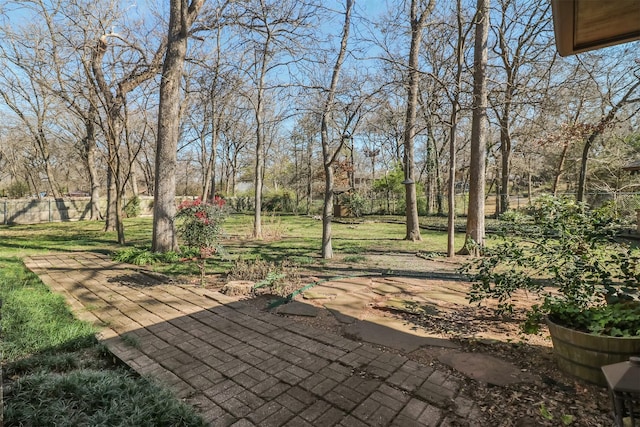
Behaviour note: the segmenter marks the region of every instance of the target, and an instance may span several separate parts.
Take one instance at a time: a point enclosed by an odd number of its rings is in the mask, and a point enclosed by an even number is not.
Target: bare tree
[[[308,28],[315,14],[314,5],[305,0],[253,0],[240,6],[230,19],[234,19],[242,33],[241,45],[245,48],[245,64],[241,64],[242,70],[252,84],[251,92],[245,96],[253,106],[255,131],[254,196],[255,202],[253,238],[262,238],[262,199],[266,144],[265,140],[267,129],[266,116],[269,110],[276,110],[274,103],[269,104],[269,96],[276,90],[283,88],[284,82],[270,78],[278,70],[286,72],[301,60],[299,52],[304,41],[310,36]]]
[[[501,159],[499,199],[498,212],[503,213],[509,209],[509,192],[510,166],[513,141],[513,122],[517,107],[522,108],[524,104],[538,102],[539,97],[532,96],[536,87],[544,86],[539,83],[549,72],[553,64],[552,38],[550,34],[550,3],[525,2],[514,0],[499,0],[500,20],[495,28],[495,44],[492,49],[498,57],[503,75],[503,81],[494,101],[494,108],[500,127],[500,147]],[[539,74],[534,71],[540,64],[544,69]],[[529,103],[527,97],[533,98]]]
[[[221,150],[220,154],[222,165],[222,173],[220,174],[219,185],[227,195],[235,196],[238,176],[241,168],[243,158],[247,158],[246,163],[247,170],[250,164],[256,165],[252,160],[248,159],[251,145],[255,137],[255,127],[253,123],[250,110],[244,107],[234,106],[230,106],[225,116],[234,117],[234,120],[227,120],[222,123],[220,139],[221,145]]]
[[[406,197],[406,240],[417,241],[421,240],[419,224],[415,178],[414,143],[416,132],[416,120],[418,101],[418,91],[420,74],[419,65],[419,51],[422,38],[422,34],[427,18],[433,9],[435,2],[431,0],[426,3],[422,0],[411,0],[410,8],[411,42],[409,54],[408,70],[407,103],[404,134],[404,165]]]
[[[589,175],[587,167],[591,156],[598,153],[593,153],[593,146],[606,135],[608,130],[637,116],[640,99],[640,69],[637,62],[629,61],[628,51],[614,48],[601,52],[587,53],[562,61],[562,66],[555,69],[554,77],[549,80],[548,89],[540,93],[543,97],[547,114],[537,115],[545,120],[539,124],[535,138],[548,158],[541,162],[553,166],[547,168],[552,178],[552,190],[554,194],[561,191],[561,177],[566,175],[567,191],[574,185],[578,200],[585,201]],[[599,152],[606,147],[599,147]]]
[[[388,91],[382,93],[378,100],[378,108],[372,112],[372,117],[368,120],[367,127],[367,133],[379,141],[379,145],[383,152],[383,157],[389,158],[389,164],[394,164],[402,162],[403,130],[404,118],[400,106],[389,102],[390,95]]]
[[[0,146],[0,156],[3,161],[2,168],[0,168],[0,180],[4,181],[6,179],[9,183],[9,188],[15,187],[19,190],[26,185],[29,193],[34,194],[40,193],[42,184],[39,178],[40,170],[39,166],[40,162],[35,148],[31,142],[31,137],[26,133],[22,124],[9,119],[4,122],[0,130],[3,136]],[[10,191],[4,190],[10,197],[15,195],[11,194],[13,190]]]
[[[238,78],[228,70],[223,60],[224,55],[222,42],[223,38],[223,25],[217,25],[215,32],[215,49],[203,67],[203,71],[200,77],[201,91],[201,103],[204,107],[204,117],[201,130],[208,132],[208,139],[204,132],[201,136],[201,164],[203,169],[202,180],[202,200],[212,199],[216,192],[216,172],[215,167],[218,153],[217,149],[222,131],[223,123],[230,118],[225,114],[234,99],[234,95],[238,88]],[[219,6],[214,12],[215,19],[219,22],[222,18],[223,8]],[[206,140],[210,141],[207,148]]]
[[[27,29],[14,33],[10,27],[4,27],[2,33],[3,43],[0,47],[0,97],[8,108],[19,120],[30,137],[39,159],[48,184],[49,194],[56,198],[61,198],[61,193],[57,183],[52,163],[53,155],[51,148],[52,125],[56,116],[56,105],[58,101],[48,89],[45,80],[49,80],[46,67],[49,57],[43,34]]]
[[[54,21],[55,16],[50,16],[44,3],[38,0],[38,6],[45,18],[50,37],[52,41],[51,64],[56,77],[56,85],[50,89],[69,106],[70,111],[78,117],[84,124],[84,135],[81,139],[80,147],[81,156],[89,178],[90,192],[90,220],[99,220],[103,218],[100,206],[100,178],[96,163],[98,154],[96,137],[99,120],[98,102],[95,84],[92,77],[91,66],[92,48],[91,41],[95,39],[95,33],[91,30],[94,26],[82,12],[84,5],[73,3],[68,5],[64,8],[53,9],[64,13],[62,23]],[[60,52],[65,48],[72,51],[72,55],[61,56]],[[62,25],[68,25],[76,30],[72,32],[65,31]]]
[[[452,104],[450,118],[449,151],[449,172],[448,176],[449,182],[447,193],[448,197],[447,249],[447,256],[452,258],[455,254],[455,198],[456,166],[456,157],[458,121],[458,115],[461,108],[460,104],[460,100],[462,88],[462,76],[464,69],[464,64],[465,44],[468,31],[473,27],[469,26],[465,32],[462,11],[461,0],[456,0],[456,43],[454,51],[455,57],[455,74],[453,87],[450,96]]]
[[[631,104],[640,102],[640,94],[636,92],[640,89],[640,75],[637,76],[626,84],[625,90],[621,98],[611,104],[607,113],[602,116],[596,123],[587,125],[589,130],[585,139],[581,158],[577,197],[577,201],[584,201],[585,197],[585,193],[587,172],[587,164],[591,148],[596,139],[601,135],[605,128],[611,125],[614,121],[619,111],[625,106]],[[612,93],[608,93],[604,99],[612,100]],[[638,113],[635,110],[632,114]]]
[[[473,108],[471,138],[470,183],[469,204],[466,228],[466,241],[462,252],[469,251],[474,243],[473,250],[476,254],[484,244],[485,226],[484,218],[485,212],[485,169],[486,147],[487,95],[487,70],[488,52],[487,41],[490,22],[489,8],[490,0],[477,0],[477,12],[475,18],[474,66]]]
[[[125,244],[123,217],[123,200],[127,176],[122,175],[125,163],[120,151],[124,121],[123,110],[125,106],[127,95],[144,82],[152,78],[158,73],[167,45],[166,38],[162,41],[151,59],[147,63],[146,51],[134,42],[117,33],[108,33],[101,36],[97,42],[91,62],[92,72],[101,97],[102,106],[105,111],[105,121],[102,126],[107,145],[107,197],[108,209],[105,230],[117,230],[118,243]],[[139,53],[138,60],[117,79],[106,79],[103,67],[103,60],[107,51],[110,38],[123,43],[122,48],[129,49]],[[160,209],[157,205],[155,210]]]
[[[318,145],[316,141],[317,135],[317,130],[316,121],[312,114],[307,114],[298,119],[290,138],[293,145],[294,159],[294,174],[291,182],[296,192],[296,210],[299,210],[301,194],[305,200],[305,213],[309,215],[313,196],[313,181],[314,177],[312,164],[313,160],[313,147]]]
[[[97,117],[95,89],[91,81],[87,58],[91,57],[86,42],[90,26],[77,18],[76,12],[78,8],[75,3],[68,4],[64,9],[57,3],[45,3],[39,0],[23,3],[29,5],[37,20],[42,23],[38,34],[46,48],[24,47],[22,54],[41,54],[41,62],[47,66],[38,66],[38,72],[31,73],[29,77],[32,83],[38,85],[69,107],[69,112],[84,124],[84,136],[79,129],[72,129],[71,144],[79,149],[89,180],[91,195],[91,208],[90,219],[94,220],[101,219],[99,200],[99,179],[95,161],[96,151],[95,129]],[[76,31],[67,31],[68,26],[73,26]],[[71,123],[75,122],[71,119],[63,123]],[[29,34],[35,35],[30,28]]]
[[[90,201],[91,211],[89,220],[102,220],[102,214],[100,208],[100,182],[96,165],[96,125],[98,112],[95,102],[95,96],[92,84],[90,87],[90,95],[84,115],[85,135],[82,141],[82,154],[89,177],[90,189]]]
[[[336,157],[345,141],[345,138],[340,138],[339,148],[332,152],[330,147],[329,126],[329,118],[333,108],[341,70],[347,51],[347,47],[351,23],[351,14],[354,2],[353,0],[345,0],[345,6],[344,21],[342,29],[340,48],[334,64],[330,84],[326,92],[326,96],[321,114],[321,139],[323,158],[323,166],[325,174],[325,183],[323,213],[323,228],[321,254],[324,259],[329,259],[333,257],[333,253],[331,235],[331,225],[333,214],[334,182],[333,167]]]
[[[193,0],[189,3],[184,0],[170,0],[170,15],[167,42],[162,71],[162,79],[160,88],[157,141],[156,145],[155,182],[152,248],[153,252],[164,252],[177,250],[177,238],[174,224],[175,208],[175,179],[180,119],[180,82],[182,77],[187,49],[187,42],[192,24],[196,18],[204,0]]]
[[[100,177],[96,165],[98,127],[107,128],[109,120],[104,120],[99,111],[100,103],[100,93],[94,80],[93,61],[96,57],[95,40],[101,36],[100,29],[112,26],[113,22],[122,17],[120,8],[112,6],[92,9],[92,13],[86,13],[87,5],[80,0],[69,1],[64,4],[30,0],[31,10],[42,20],[41,33],[44,48],[39,50],[48,58],[40,61],[42,74],[32,74],[29,79],[44,87],[62,103],[68,107],[68,112],[84,125],[76,129],[69,145],[75,145],[79,150],[88,175],[91,192],[91,219],[101,219],[99,200]],[[108,193],[110,208],[107,217],[107,229],[118,228],[114,207],[117,196],[123,192],[119,190]],[[127,147],[129,170],[125,172],[118,167],[118,182],[125,182],[131,173],[131,168],[136,154],[129,142],[127,133]],[[116,182],[110,168],[108,172],[108,180],[111,185]],[[110,66],[105,80],[112,82],[110,72],[114,70]],[[115,156],[111,155],[109,159],[120,159],[117,151]],[[123,101],[123,110],[126,117],[126,105]],[[125,64],[127,58],[121,57],[121,62]],[[70,126],[62,126],[70,130]]]
[[[224,30],[233,24],[227,20],[225,14],[229,1],[221,0],[202,9],[197,23],[193,24],[190,30],[194,42],[185,59],[185,69],[183,74],[184,96],[178,100],[181,104],[179,110],[181,118],[177,161],[189,163],[193,160],[198,166],[200,186],[199,194],[202,200],[211,200],[217,191],[216,184],[216,165],[219,161],[218,145],[220,144],[223,125],[228,118],[227,111],[229,104],[237,99],[237,75],[230,64],[235,62],[231,50],[224,50],[231,37]],[[203,38],[200,33],[206,33]]]

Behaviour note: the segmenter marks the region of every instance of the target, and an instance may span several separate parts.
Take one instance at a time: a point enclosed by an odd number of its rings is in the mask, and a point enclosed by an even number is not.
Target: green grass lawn
[[[26,270],[22,261],[25,256],[58,251],[93,251],[109,254],[124,249],[116,243],[116,233],[102,231],[102,222],[69,222],[31,225],[0,226],[0,274],[1,324],[4,384],[8,386],[5,395],[5,425],[31,425],[48,426],[71,425],[202,425],[202,420],[188,407],[170,397],[167,391],[115,364],[107,352],[94,338],[95,328],[74,318],[61,296],[54,294],[34,275]],[[253,219],[251,215],[234,214],[228,217],[224,225],[223,245],[227,254],[208,262],[208,273],[227,273],[237,259],[279,262],[286,260],[295,264],[325,266],[333,262],[320,259],[321,221],[309,217],[288,215],[264,217],[263,240],[251,240]],[[422,230],[422,242],[404,242],[405,226],[396,219],[377,218],[376,221],[363,219],[333,224],[332,231],[335,259],[344,262],[361,262],[367,254],[396,252],[415,253],[420,251],[441,252],[446,251],[446,234],[441,231]],[[125,220],[126,248],[150,248],[152,227],[151,217]],[[199,274],[194,262],[155,263],[152,268],[167,274]],[[462,245],[462,235],[457,240]]]
[[[250,239],[253,223],[252,215],[232,215],[225,223],[226,238],[222,241],[231,258],[241,256],[245,258],[259,257],[272,261],[280,261],[284,259],[322,263],[331,262],[320,260],[322,228],[321,221],[303,216],[282,216],[265,218],[263,229],[264,239],[258,241]],[[335,258],[343,259],[344,256],[367,253],[388,253],[392,252],[415,253],[421,251],[446,253],[447,237],[443,231],[421,230],[422,242],[409,242],[404,240],[406,229],[404,224],[398,222],[398,217],[378,217],[375,221],[366,218],[354,219],[346,223],[332,223],[332,244]],[[457,234],[458,243],[462,246],[463,234]]]
[[[222,255],[210,259],[207,264],[207,273],[226,273],[232,268],[234,261],[240,258],[247,260],[259,258],[264,260],[278,263],[284,260],[298,264],[319,266],[330,265],[331,261],[321,259],[322,222],[307,216],[283,215],[267,215],[263,217],[263,239],[255,240],[251,238],[253,227],[253,216],[248,214],[232,214],[224,222],[221,244],[226,252]],[[364,218],[350,219],[346,223],[332,223],[332,244],[336,261],[358,260],[352,255],[371,254],[432,252],[445,254],[447,241],[446,233],[441,230],[422,229],[421,233],[423,241],[417,242],[404,241],[406,230],[399,217],[377,217],[373,219]],[[149,249],[151,237],[151,219],[141,218],[126,221],[127,248],[117,248],[113,243],[103,246],[101,250],[113,250]],[[175,262],[166,263],[156,262],[150,267],[159,272],[172,275],[198,275],[199,271],[195,263]],[[456,237],[457,246],[462,247],[464,237],[463,233],[458,233]],[[141,261],[146,261],[150,256],[149,252],[140,254]]]
[[[0,227],[0,327],[3,382],[5,386],[4,399],[4,422],[6,426],[66,426],[75,425],[98,426],[150,426],[167,425],[200,426],[205,424],[192,408],[172,397],[168,391],[114,363],[113,359],[94,337],[94,327],[73,317],[61,296],[52,293],[39,279],[25,268],[21,258],[29,255],[53,251],[93,250],[102,252],[116,250],[115,234],[101,232],[102,224],[83,222]],[[148,220],[133,220],[128,223],[130,239],[148,239]]]

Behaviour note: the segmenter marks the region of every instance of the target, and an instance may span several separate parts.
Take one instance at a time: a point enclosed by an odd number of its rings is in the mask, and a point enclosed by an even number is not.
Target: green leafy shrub
[[[156,253],[151,251],[150,247],[143,248],[129,247],[115,252],[112,257],[113,261],[128,263],[136,265],[151,265],[159,263],[172,263],[180,260],[180,256],[177,252]]]
[[[640,289],[640,252],[614,240],[620,225],[614,211],[606,206],[600,209],[590,210],[584,205],[567,198],[541,197],[525,214],[511,214],[504,217],[502,231],[495,236],[496,244],[485,247],[483,256],[469,263],[465,269],[473,282],[469,295],[470,302],[481,302],[488,299],[496,300],[498,314],[512,313],[514,306],[512,298],[517,291],[525,291],[539,296],[542,303],[533,306],[523,327],[526,332],[537,332],[540,320],[546,315],[563,326],[588,332],[619,336],[638,336],[640,329],[640,301],[638,297]]]
[[[640,336],[640,304],[629,304],[617,303],[590,307],[586,309],[581,309],[573,306],[553,308],[553,320],[560,324],[567,324],[578,330],[597,334],[618,337]]]
[[[213,255],[223,251],[221,244],[219,242],[220,235],[222,231],[222,224],[226,216],[226,212],[224,208],[226,201],[219,196],[215,196],[212,203],[203,202],[201,199],[189,200],[184,201],[179,205],[177,213],[175,217],[178,222],[177,230],[184,243],[188,250],[197,250],[199,254],[199,260],[198,264],[201,274],[201,285],[204,285],[204,281],[206,268],[206,260]]]
[[[226,200],[228,201],[228,205],[233,211],[238,212],[244,212],[253,210],[254,206],[254,201],[253,196],[243,195],[239,196],[230,197]]]
[[[264,197],[263,203],[263,207],[266,211],[277,212],[293,212],[295,209],[295,193],[290,190],[280,190],[267,193]]]
[[[375,194],[380,198],[386,201],[386,208],[384,213],[391,214],[401,214],[403,207],[398,206],[395,202],[403,200],[405,187],[402,183],[404,179],[404,174],[402,164],[397,163],[392,170],[387,173],[383,177],[374,180],[372,186]]]
[[[189,200],[183,201],[179,206],[175,218],[178,223],[177,228],[178,232],[186,247],[200,250],[200,254],[204,259],[217,251],[219,247],[219,239],[222,229],[222,224],[226,215],[224,208],[225,204],[225,200],[217,196],[212,203],[203,202],[201,199]]]
[[[141,212],[141,202],[139,196],[135,196],[129,200],[124,207],[124,211],[127,218],[134,218],[139,216]]]
[[[363,215],[366,204],[367,201],[363,195],[359,193],[354,191],[341,194],[339,198],[339,203],[347,208],[351,215],[356,217],[360,217]]]
[[[418,212],[419,215],[425,215],[429,214],[427,207],[427,202],[422,184],[416,182],[416,200]],[[403,193],[403,196],[398,199],[397,208],[396,206],[395,214],[402,215],[406,214],[406,198]]]
[[[9,198],[21,198],[27,196],[29,193],[29,187],[27,183],[23,181],[13,181],[7,188],[7,194]]]

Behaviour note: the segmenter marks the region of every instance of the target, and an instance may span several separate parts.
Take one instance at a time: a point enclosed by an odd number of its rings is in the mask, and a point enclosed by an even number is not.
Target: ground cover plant
[[[91,426],[205,426],[204,421],[188,406],[179,401],[167,390],[146,379],[136,377],[123,369],[75,369],[68,372],[38,372],[22,377],[11,385],[7,399],[8,403],[5,414],[7,425],[20,425],[26,421],[29,425],[46,426],[80,425]]]
[[[116,247],[110,241],[111,236],[102,232],[100,223],[63,223],[41,226],[0,227],[0,322],[2,365],[4,392],[4,422],[6,426],[30,425],[47,426],[78,425],[127,425],[146,426],[169,425],[199,426],[204,424],[192,409],[171,396],[168,391],[147,380],[134,375],[126,368],[115,363],[109,353],[94,339],[96,329],[90,324],[76,320],[69,311],[62,297],[52,293],[37,277],[26,270],[21,260],[24,256],[50,250],[110,250]]]

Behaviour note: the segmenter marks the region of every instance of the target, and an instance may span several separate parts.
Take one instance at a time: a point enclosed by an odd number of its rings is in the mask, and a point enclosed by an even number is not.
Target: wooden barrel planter
[[[547,320],[550,334],[552,339],[554,351],[560,369],[567,373],[582,379],[606,387],[606,382],[601,370],[601,366],[627,361],[632,356],[640,356],[640,337],[614,337],[595,335],[578,331],[561,326],[548,319]]]

